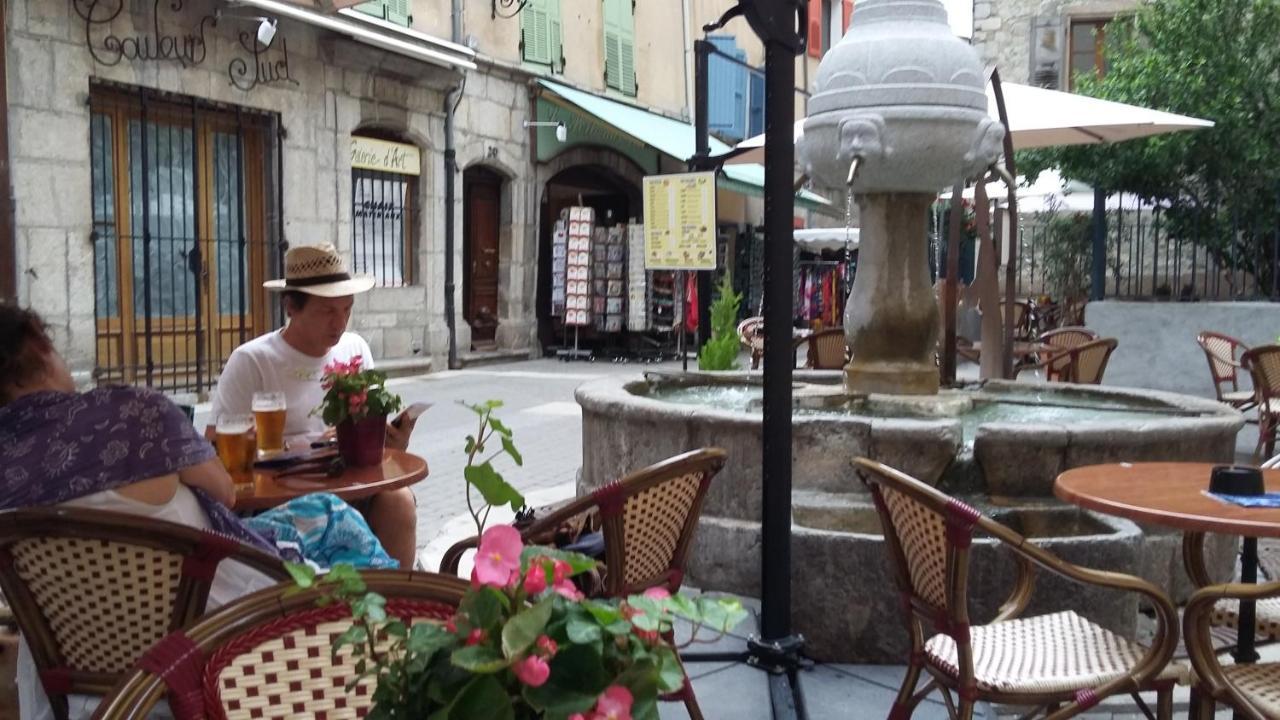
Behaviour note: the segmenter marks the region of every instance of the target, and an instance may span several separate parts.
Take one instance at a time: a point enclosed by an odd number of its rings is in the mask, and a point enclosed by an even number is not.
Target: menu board
[[[716,270],[716,172],[699,172],[644,177],[645,264],[646,270]]]

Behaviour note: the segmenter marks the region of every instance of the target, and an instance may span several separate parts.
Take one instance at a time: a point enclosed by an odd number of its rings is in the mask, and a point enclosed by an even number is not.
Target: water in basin
[[[954,417],[960,421],[965,447],[971,448],[979,425],[996,422],[1072,424],[1093,421],[1114,421],[1139,423],[1180,413],[1176,409],[1162,406],[1144,407],[1106,398],[1056,398],[1033,394],[1007,399],[975,392],[972,403]],[[694,405],[723,410],[752,413],[760,413],[764,392],[760,386],[738,385],[659,385],[651,386],[649,397],[682,405]],[[823,407],[796,407],[795,416],[824,417],[851,416],[879,418],[906,418],[939,419],[939,415],[906,407],[879,407],[873,403],[855,405],[850,403]]]

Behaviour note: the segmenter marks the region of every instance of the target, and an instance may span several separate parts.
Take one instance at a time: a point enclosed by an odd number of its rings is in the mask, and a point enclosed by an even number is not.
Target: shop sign
[[[357,136],[351,136],[351,165],[353,169],[362,169],[416,176],[420,175],[420,150],[413,145]]]
[[[187,30],[179,33],[167,32],[168,27],[162,27],[161,18],[163,12],[177,18],[183,13],[184,0],[153,0],[151,25],[147,27],[140,23],[141,33],[134,35],[118,35],[111,31],[113,22],[120,16],[129,0],[72,0],[72,5],[85,25],[84,34],[86,47],[96,63],[106,66],[115,66],[123,62],[176,61],[185,68],[201,65],[207,57],[210,45],[208,36],[217,23],[217,17],[205,14]],[[284,82],[298,84],[289,74],[287,45],[281,37],[279,52],[271,52],[276,43],[265,45],[258,42],[254,31],[244,31],[239,34],[239,42],[244,54],[229,61],[227,72],[231,84],[246,92],[257,86]]]
[[[645,176],[643,184],[645,250],[645,269],[650,270],[716,270],[716,172],[699,172],[665,175]]]

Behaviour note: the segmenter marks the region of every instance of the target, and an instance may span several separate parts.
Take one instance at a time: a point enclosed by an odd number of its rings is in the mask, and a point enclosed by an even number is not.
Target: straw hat
[[[344,259],[332,244],[325,243],[314,246],[301,246],[289,248],[285,256],[285,278],[263,282],[265,288],[274,291],[297,291],[321,297],[340,297],[368,291],[375,283],[374,278],[366,275],[353,276],[348,272]]]

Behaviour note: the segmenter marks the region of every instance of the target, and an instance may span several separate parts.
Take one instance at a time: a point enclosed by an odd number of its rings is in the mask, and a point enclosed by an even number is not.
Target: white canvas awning
[[[816,228],[798,229],[794,231],[794,242],[804,250],[815,252],[826,250],[857,249],[859,242],[859,228],[833,227],[831,228]]]

